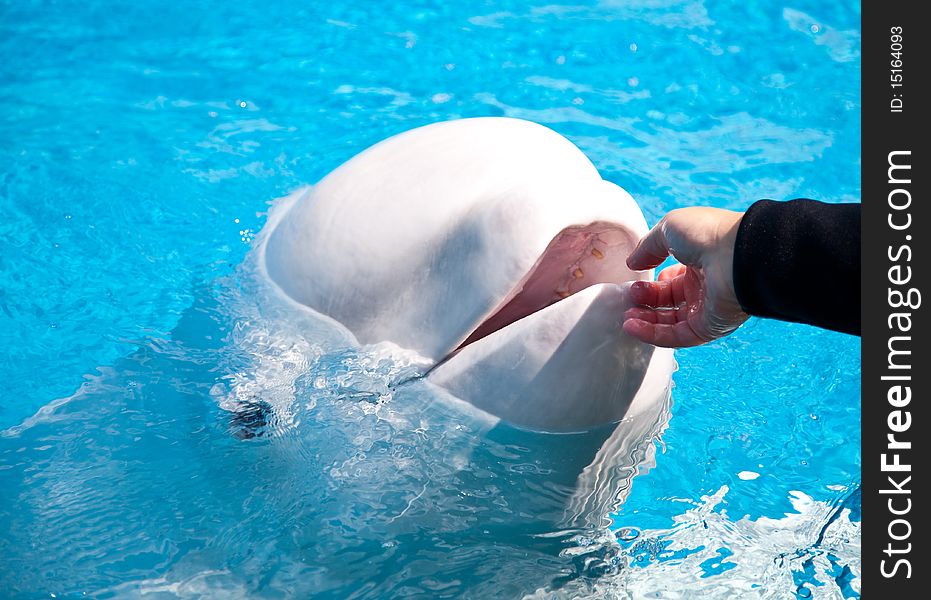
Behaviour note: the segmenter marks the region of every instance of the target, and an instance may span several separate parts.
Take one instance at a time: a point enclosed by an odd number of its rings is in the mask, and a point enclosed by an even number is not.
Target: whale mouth
[[[605,221],[596,221],[585,225],[568,226],[556,235],[529,271],[501,302],[457,348],[455,352],[521,319],[550,306],[592,285],[603,283],[619,283],[646,278],[646,273],[633,271],[627,267],[626,260],[639,238],[628,228],[617,223]]]

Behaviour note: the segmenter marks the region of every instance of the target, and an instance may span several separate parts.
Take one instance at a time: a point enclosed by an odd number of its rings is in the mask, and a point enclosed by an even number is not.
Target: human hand
[[[670,254],[682,263],[663,269],[656,282],[636,281],[629,290],[634,307],[626,310],[623,331],[638,339],[657,346],[670,347],[687,347],[703,344],[731,333],[747,319],[736,297],[733,281],[733,258],[737,232],[743,213],[714,208],[692,207],[671,211],[642,239],[626,261],[633,270],[646,270],[660,265]]]

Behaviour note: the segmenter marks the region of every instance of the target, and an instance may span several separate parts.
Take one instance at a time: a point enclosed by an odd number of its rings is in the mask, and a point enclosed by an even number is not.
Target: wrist
[[[719,222],[718,233],[718,242],[717,246],[718,256],[715,262],[721,268],[718,274],[723,290],[724,309],[740,322],[748,318],[738,300],[735,287],[734,272],[734,266],[737,238],[741,223],[745,213],[733,211],[722,211],[724,214]]]

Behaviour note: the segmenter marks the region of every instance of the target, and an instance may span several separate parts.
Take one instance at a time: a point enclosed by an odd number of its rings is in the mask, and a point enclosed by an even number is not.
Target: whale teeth
[[[604,258],[604,253],[599,250],[596,248],[592,248],[591,253],[596,259],[600,260]]]
[[[579,268],[577,268],[572,272],[572,276],[576,279],[581,279],[584,275],[583,271]]]

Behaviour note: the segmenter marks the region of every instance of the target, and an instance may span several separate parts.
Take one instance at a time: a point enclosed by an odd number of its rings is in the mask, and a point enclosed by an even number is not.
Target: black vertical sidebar
[[[924,81],[931,66],[931,24],[919,15],[920,2],[866,0],[862,5],[862,390],[862,556],[861,591],[864,598],[928,598],[927,546],[931,545],[926,524],[931,502],[927,490],[931,489],[931,411],[931,360],[927,302],[931,304],[931,259],[928,252],[931,222],[927,181],[931,178],[925,112],[931,110],[931,100]]]

